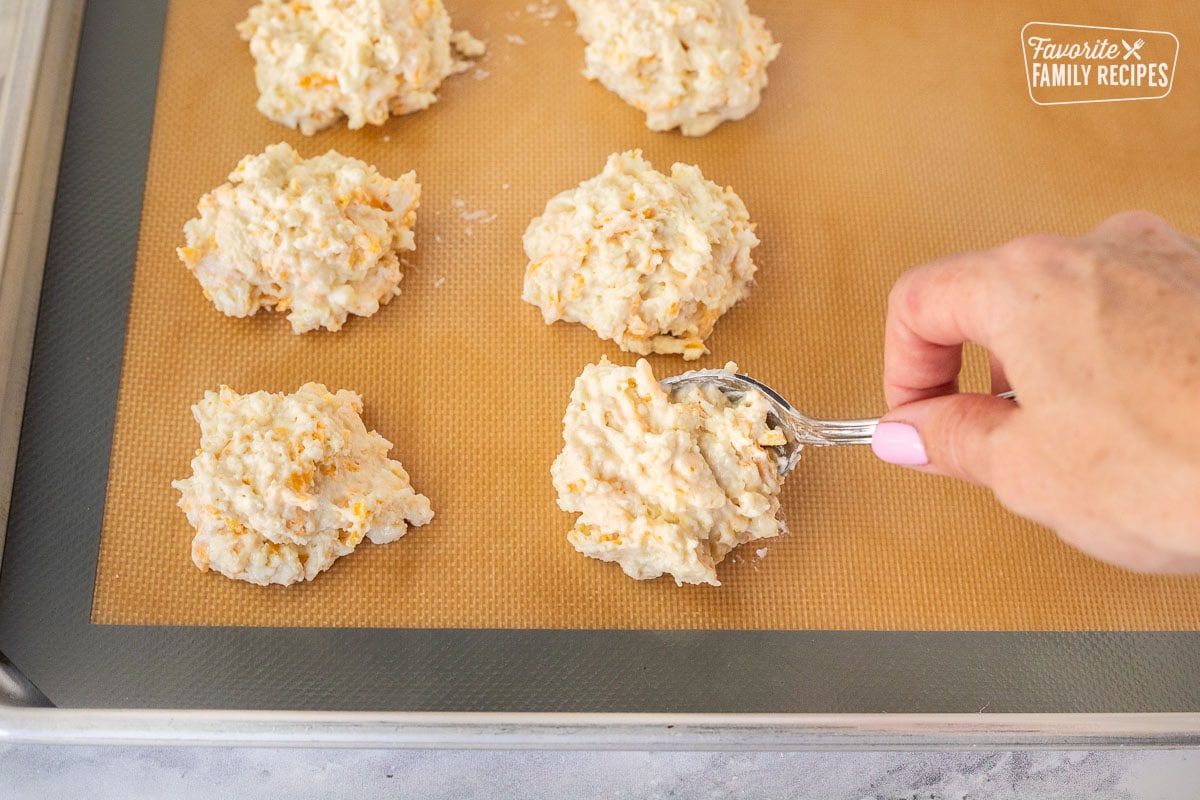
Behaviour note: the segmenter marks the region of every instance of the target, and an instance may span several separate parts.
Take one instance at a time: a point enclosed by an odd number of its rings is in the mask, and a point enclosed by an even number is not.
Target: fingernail
[[[872,450],[881,460],[893,464],[908,466],[919,466],[928,464],[928,458],[919,433],[912,425],[896,422],[882,422],[876,428],[871,441]]]

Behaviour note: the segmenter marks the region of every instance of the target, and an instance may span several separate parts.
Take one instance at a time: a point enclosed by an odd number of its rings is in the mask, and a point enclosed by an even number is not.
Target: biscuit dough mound
[[[203,287],[205,296],[224,314],[235,317],[251,316],[263,307],[286,311],[295,334],[323,327],[337,332],[350,314],[370,316],[400,292],[401,271],[397,250],[415,250],[413,231],[420,190],[412,171],[393,181],[379,174],[372,166],[334,151],[306,160],[285,142],[268,147],[263,154],[244,157],[224,184],[203,197],[198,204],[199,216],[184,224],[187,245],[176,251]]]
[[[669,177],[655,170],[636,150],[610,156],[602,173],[551,199],[542,215],[532,220],[524,236],[524,248],[530,260],[525,273],[523,300],[539,307],[547,324],[560,320],[582,323],[605,339],[613,340],[624,350],[640,354],[679,354],[691,361],[708,352],[704,344],[719,316],[746,296],[756,268],[750,250],[759,243],[742,200],[732,191],[705,179],[698,167],[675,163]]]
[[[596,80],[647,115],[647,127],[658,132],[678,127],[685,136],[704,136],[724,121],[741,119],[756,109],[767,81],[766,67],[780,51],[762,19],[751,14],[744,0],[567,0],[577,18],[579,35],[587,42],[585,77]]]
[[[433,518],[429,500],[411,488],[409,476],[399,462],[386,457],[392,445],[375,431],[368,432],[359,416],[363,404],[358,394],[344,390],[332,393],[320,383],[307,383],[292,395],[258,392],[242,395],[223,385],[218,393],[210,391],[191,409],[201,429],[201,445],[191,463],[193,475],[171,485],[182,493],[179,503],[196,532],[191,548],[193,563],[202,571],[214,570],[228,577],[260,585],[289,584],[314,578],[340,557],[351,553],[364,537],[379,545],[397,540],[407,532],[408,525],[421,526]]]
[[[551,469],[560,508],[581,514],[567,538],[583,555],[617,563],[633,579],[651,579],[670,573],[677,583],[720,585],[714,568],[734,547],[747,542],[774,537],[783,532],[778,516],[781,479],[776,455],[767,449],[787,442],[782,431],[767,424],[768,404],[755,392],[734,402],[714,387],[686,387],[667,396],[644,359],[633,368],[614,365],[602,358],[599,364],[587,366],[577,380],[564,419],[564,447]]]
[[[455,52],[470,57],[481,55],[485,46],[465,31],[452,33],[450,19],[441,0],[264,0],[250,9],[247,18],[237,26],[241,37],[250,42],[250,51],[256,63],[255,76],[260,95],[256,108],[270,119],[310,135],[346,117],[350,129],[382,124],[390,117],[425,109],[437,100],[435,92],[445,77],[471,67],[455,57]]]

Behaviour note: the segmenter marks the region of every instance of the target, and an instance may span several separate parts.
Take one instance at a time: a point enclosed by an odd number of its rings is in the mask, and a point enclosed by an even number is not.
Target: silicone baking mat
[[[92,622],[112,624],[444,628],[866,629],[1033,630],[1197,629],[1200,618],[1200,580],[1138,576],[1096,563],[1003,511],[984,491],[883,466],[864,449],[809,452],[783,490],[784,515],[792,533],[722,564],[720,588],[631,581],[617,567],[578,556],[564,540],[573,518],[557,509],[548,469],[562,442],[560,421],[575,375],[602,355],[624,364],[635,360],[580,326],[544,326],[536,309],[519,301],[524,264],[520,234],[550,196],[598,173],[609,153],[640,147],[659,170],[684,161],[740,193],[759,227],[758,280],[749,299],[720,320],[700,367],[735,361],[817,416],[863,416],[883,410],[879,381],[884,301],[892,280],[910,265],[1039,230],[1079,234],[1118,209],[1148,207],[1192,232],[1200,228],[1194,135],[1200,116],[1193,91],[1154,101],[1046,107],[1031,102],[1019,32],[1031,19],[1138,26],[1121,3],[912,4],[753,2],[782,46],[759,110],[698,140],[648,131],[639,113],[581,74],[583,45],[563,2],[458,2],[447,4],[456,25],[488,41],[488,54],[472,71],[445,81],[432,108],[353,133],[342,126],[305,138],[257,114],[251,59],[234,29],[249,3],[176,1],[168,12],[92,612]],[[188,408],[208,389],[291,391],[310,379],[363,394],[367,425],[382,432],[438,514],[433,522],[389,546],[364,545],[309,585],[262,588],[198,572],[188,560],[191,534],[169,482],[185,475],[199,435]],[[407,255],[402,294],[371,319],[352,319],[340,333],[293,334],[281,314],[234,320],[215,311],[173,253],[199,196],[221,183],[240,157],[286,140],[308,157],[332,149],[367,160],[392,177],[413,168],[423,188],[415,252]],[[1192,5],[1156,7],[1156,25],[1198,31]],[[1181,55],[1176,86],[1200,86],[1200,70]],[[685,369],[675,357],[652,360],[660,377]]]

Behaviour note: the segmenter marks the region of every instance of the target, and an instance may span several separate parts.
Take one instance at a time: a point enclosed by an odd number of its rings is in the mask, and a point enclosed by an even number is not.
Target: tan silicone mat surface
[[[880,381],[884,298],[894,278],[912,264],[1037,231],[1080,233],[1123,207],[1148,207],[1193,232],[1200,229],[1199,66],[1187,45],[1200,40],[1200,18],[1190,0],[1133,12],[1122,2],[752,2],[783,46],[759,111],[698,140],[648,131],[639,113],[580,74],[584,49],[563,2],[457,0],[448,6],[456,25],[488,41],[489,53],[476,70],[447,80],[431,109],[352,133],[342,125],[307,139],[258,115],[250,55],[234,30],[249,3],[178,0],[170,8],[150,155],[93,609],[96,623],[276,626],[861,629],[1200,629],[1200,580],[1138,576],[1091,561],[1001,509],[987,492],[883,465],[864,448],[810,452],[783,489],[788,535],[720,566],[721,588],[631,581],[616,566],[578,556],[564,539],[573,518],[557,509],[548,469],[561,444],[561,419],[574,377],[601,354],[623,364],[635,360],[580,326],[545,326],[537,310],[519,300],[525,262],[520,235],[550,196],[598,173],[610,152],[639,147],[660,170],[684,160],[740,193],[759,227],[758,280],[750,298],[718,322],[704,368],[734,360],[816,416],[865,416],[883,411]],[[169,482],[187,474],[199,433],[188,408],[208,389],[292,391],[310,379],[363,394],[367,426],[380,430],[436,510],[436,519],[391,546],[363,546],[310,584],[264,588],[198,572],[188,559],[191,533]],[[368,161],[392,177],[414,168],[424,191],[401,294],[372,319],[353,318],[341,332],[294,335],[282,315],[227,319],[210,305],[174,253],[199,196],[221,183],[241,157],[284,139],[308,157],[332,148]],[[1173,92],[1164,100],[1046,107],[1030,101],[1019,32],[1032,19],[1170,30],[1183,42]],[[652,365],[661,377],[683,370],[677,358],[655,357]],[[976,357],[972,385],[983,389]]]

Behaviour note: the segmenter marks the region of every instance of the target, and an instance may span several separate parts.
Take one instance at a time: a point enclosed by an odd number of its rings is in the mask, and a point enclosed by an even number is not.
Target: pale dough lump
[[[761,18],[751,14],[745,0],[567,0],[577,18],[578,32],[586,42],[584,75],[599,82],[646,115],[649,129],[662,132],[678,127],[684,135],[697,137],[708,133],[724,121],[741,119],[757,108],[767,81],[766,68],[780,50]]]
[[[232,317],[252,316],[262,307],[287,312],[294,332],[301,333],[323,327],[334,332],[341,328],[349,315],[370,316],[400,292],[401,270],[397,250],[415,250],[413,230],[421,190],[412,171],[392,181],[365,163],[333,151],[307,160],[285,142],[268,147],[262,154],[246,156],[223,185],[202,197],[198,204],[199,215],[185,224],[186,245],[177,252],[217,309]]]
[[[214,570],[228,577],[260,585],[293,583],[313,579],[340,557],[351,553],[364,537],[377,544],[392,542],[406,534],[408,527],[428,524],[434,516],[428,498],[415,492],[401,463],[386,456],[392,445],[376,432],[367,430],[361,418],[362,402],[358,394],[344,390],[333,393],[320,383],[307,383],[293,394],[275,394],[262,391],[242,395],[225,386],[207,393],[191,410],[201,429],[200,447],[191,463],[192,476],[172,483],[181,494],[179,504],[196,532],[191,546],[192,562],[202,571]]]
[[[259,93],[258,110],[270,119],[310,135],[346,117],[350,129],[382,124],[390,117],[424,109],[436,101],[436,90],[447,76],[470,69],[470,63],[457,59],[455,52],[466,57],[481,56],[486,46],[464,31],[452,32],[451,22],[441,0],[266,0],[252,7],[237,31],[249,42]]]
[[[640,354],[678,354],[691,361],[707,352],[704,342],[723,313],[746,296],[756,268],[750,252],[759,242],[743,202],[732,189],[706,180],[698,167],[676,163],[669,176],[658,172],[636,150],[610,156],[601,174],[549,200],[542,215],[532,220],[523,238],[528,261],[522,299],[540,308],[547,325],[559,320],[582,323],[602,337],[614,341],[624,350]]]

